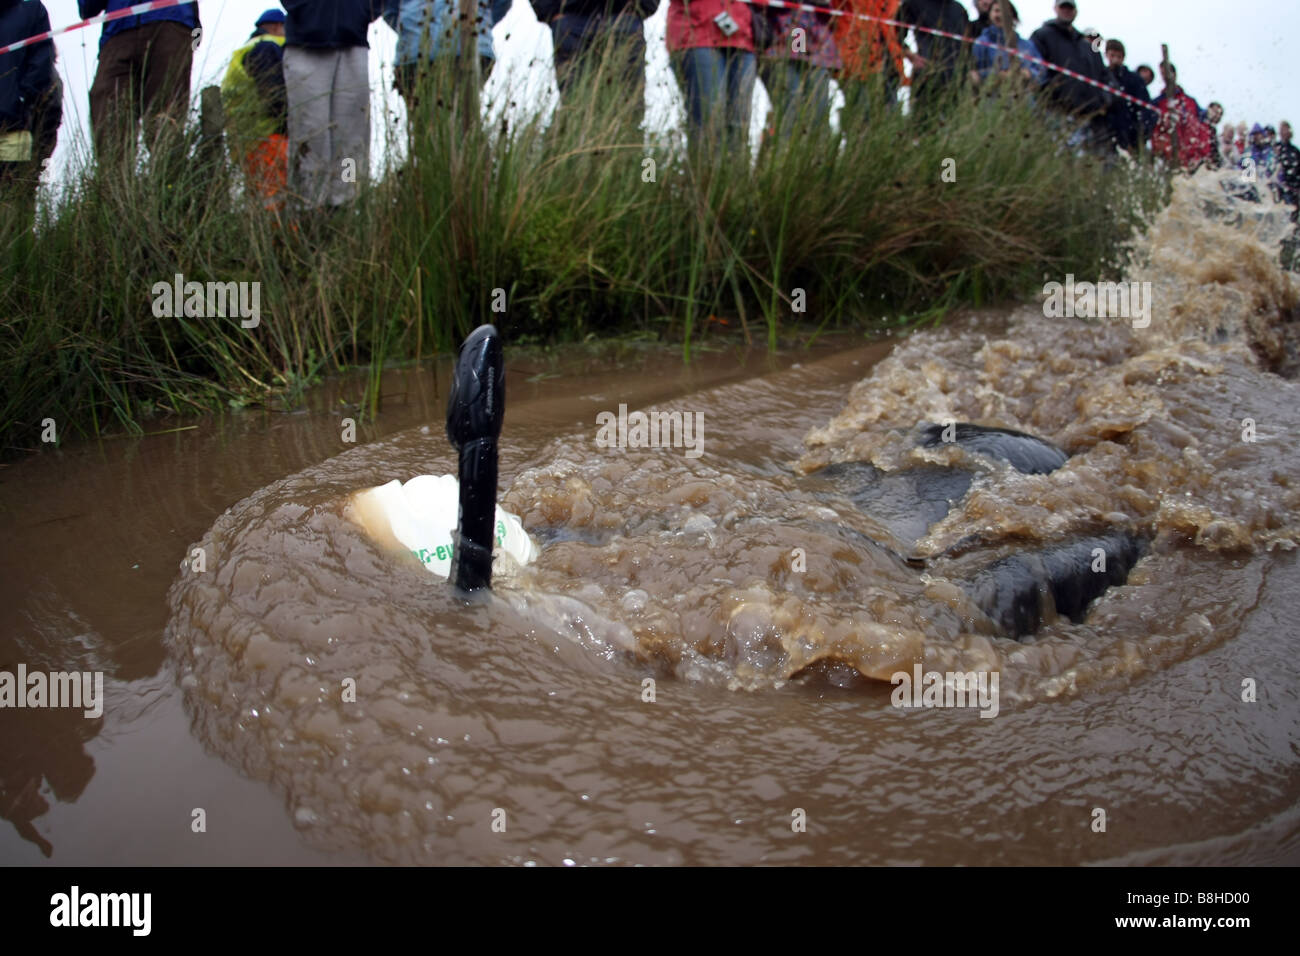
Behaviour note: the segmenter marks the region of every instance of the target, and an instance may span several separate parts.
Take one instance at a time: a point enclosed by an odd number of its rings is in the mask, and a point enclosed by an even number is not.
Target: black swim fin
[[[458,589],[467,592],[490,588],[498,474],[498,439],[503,425],[505,396],[503,350],[499,334],[489,323],[474,330],[462,344],[455,367],[447,408],[446,430],[449,441],[459,452],[459,509],[457,530],[453,538],[453,562],[452,579]]]
[[[988,427],[965,423],[952,423],[945,425],[922,423],[918,430],[918,445],[929,448],[948,443],[955,443],[979,454],[1006,462],[1020,472],[1028,474],[1048,474],[1060,467],[1068,460],[1068,455],[1054,444],[1038,437],[1012,429]]]

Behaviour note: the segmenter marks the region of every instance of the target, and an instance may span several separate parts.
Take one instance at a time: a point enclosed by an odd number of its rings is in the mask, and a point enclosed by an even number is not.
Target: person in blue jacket
[[[460,54],[460,39],[459,0],[384,0],[383,18],[398,34],[394,86],[410,108],[417,78],[432,63],[444,58],[453,58]],[[481,68],[480,81],[485,83],[496,61],[492,29],[508,14],[513,0],[474,0],[477,11],[475,28],[478,54]]]
[[[104,23],[101,34],[98,65],[89,96],[92,132],[96,153],[101,162],[112,155],[130,155],[134,150],[137,126],[144,119],[149,146],[153,147],[166,125],[174,132],[183,126],[188,112],[193,50],[201,36],[198,3],[190,2]],[[135,0],[78,0],[79,15],[85,18],[130,7]]]
[[[284,0],[286,19],[283,64],[288,117],[290,199],[296,209],[336,209],[352,202],[369,173],[370,127],[370,103],[368,41],[369,25],[382,14],[383,0]]]
[[[40,172],[42,122],[48,110],[42,110],[57,85],[54,69],[54,44],[46,40],[0,55],[0,203],[8,213],[11,207],[18,211],[25,223],[29,221]],[[0,0],[0,47],[48,31],[50,27],[48,13],[40,0]]]
[[[989,10],[990,25],[979,34],[977,39],[984,42],[972,44],[974,67],[971,78],[980,86],[993,74],[1004,74],[1012,69],[1011,54],[984,44],[989,43],[1004,47],[1009,44],[1001,26],[1001,6],[995,2]],[[1015,64],[1021,77],[1032,82],[1035,87],[1041,84],[1047,69],[1038,60],[1042,60],[1042,54],[1031,40],[1018,33],[1016,48],[1020,53],[1036,59],[1018,59]],[[1020,24],[1018,12],[1012,3],[1010,7],[1014,31]]]

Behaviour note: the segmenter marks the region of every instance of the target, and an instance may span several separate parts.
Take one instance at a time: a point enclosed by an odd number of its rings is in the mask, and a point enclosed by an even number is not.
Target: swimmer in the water
[[[498,445],[504,414],[504,364],[500,337],[492,325],[477,328],[462,345],[455,368],[447,412],[447,436],[459,454],[458,478],[421,476],[403,485],[397,481],[359,493],[353,500],[354,515],[376,540],[414,552],[434,572],[448,576],[458,589],[467,593],[490,588],[494,545],[501,547],[523,565],[535,559],[539,549],[515,516],[497,509]],[[1144,549],[1144,540],[1124,529],[1025,550],[988,564],[961,585],[1008,637],[1020,638],[1032,633],[1055,613],[1080,623],[1092,601],[1113,585],[1123,583]],[[922,533],[965,496],[976,475],[972,470],[949,466],[925,465],[886,473],[863,461],[831,465],[818,473],[866,512],[886,494],[908,501],[909,525]],[[951,442],[974,454],[1002,461],[1023,474],[1049,474],[1067,463],[1067,453],[1051,443],[1020,431],[961,423],[921,424],[915,434],[918,446],[930,448]]]

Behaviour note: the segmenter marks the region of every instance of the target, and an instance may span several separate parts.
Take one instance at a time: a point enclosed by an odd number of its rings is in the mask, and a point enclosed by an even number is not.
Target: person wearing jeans
[[[409,125],[419,105],[418,86],[425,77],[433,73],[435,63],[448,62],[461,53],[460,0],[384,0],[384,20],[398,33],[394,87],[407,105]],[[509,12],[513,0],[475,0],[477,15],[474,27],[480,69],[479,80],[485,85],[495,63],[495,50],[492,30]]]
[[[726,150],[747,148],[756,66],[751,8],[738,0],[670,0],[667,19],[666,43],[674,70],[684,94],[689,135],[693,150],[708,141],[721,143]]]
[[[829,129],[831,70],[839,71],[843,65],[829,22],[830,15],[790,9],[775,9],[754,15],[765,15],[770,25],[771,44],[759,52],[759,72],[777,117],[777,134],[787,140],[797,129],[806,133]],[[814,4],[829,7],[829,0],[808,0]]]

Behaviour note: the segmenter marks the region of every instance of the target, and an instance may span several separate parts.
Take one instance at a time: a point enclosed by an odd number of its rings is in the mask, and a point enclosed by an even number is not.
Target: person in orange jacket
[[[283,50],[286,16],[279,8],[271,8],[261,14],[249,39],[233,56],[222,84],[222,89],[231,146],[244,169],[250,189],[263,200],[267,208],[278,209],[282,207],[288,172],[287,109],[283,71]]]
[[[841,117],[863,123],[867,121],[870,102],[873,96],[881,96],[888,107],[896,104],[898,89],[907,83],[904,70],[905,51],[895,27],[873,20],[861,19],[856,16],[834,17],[834,37],[844,64],[837,77],[845,97],[845,106]],[[831,0],[834,8],[849,14],[859,14],[874,18],[895,19],[901,0]]]

